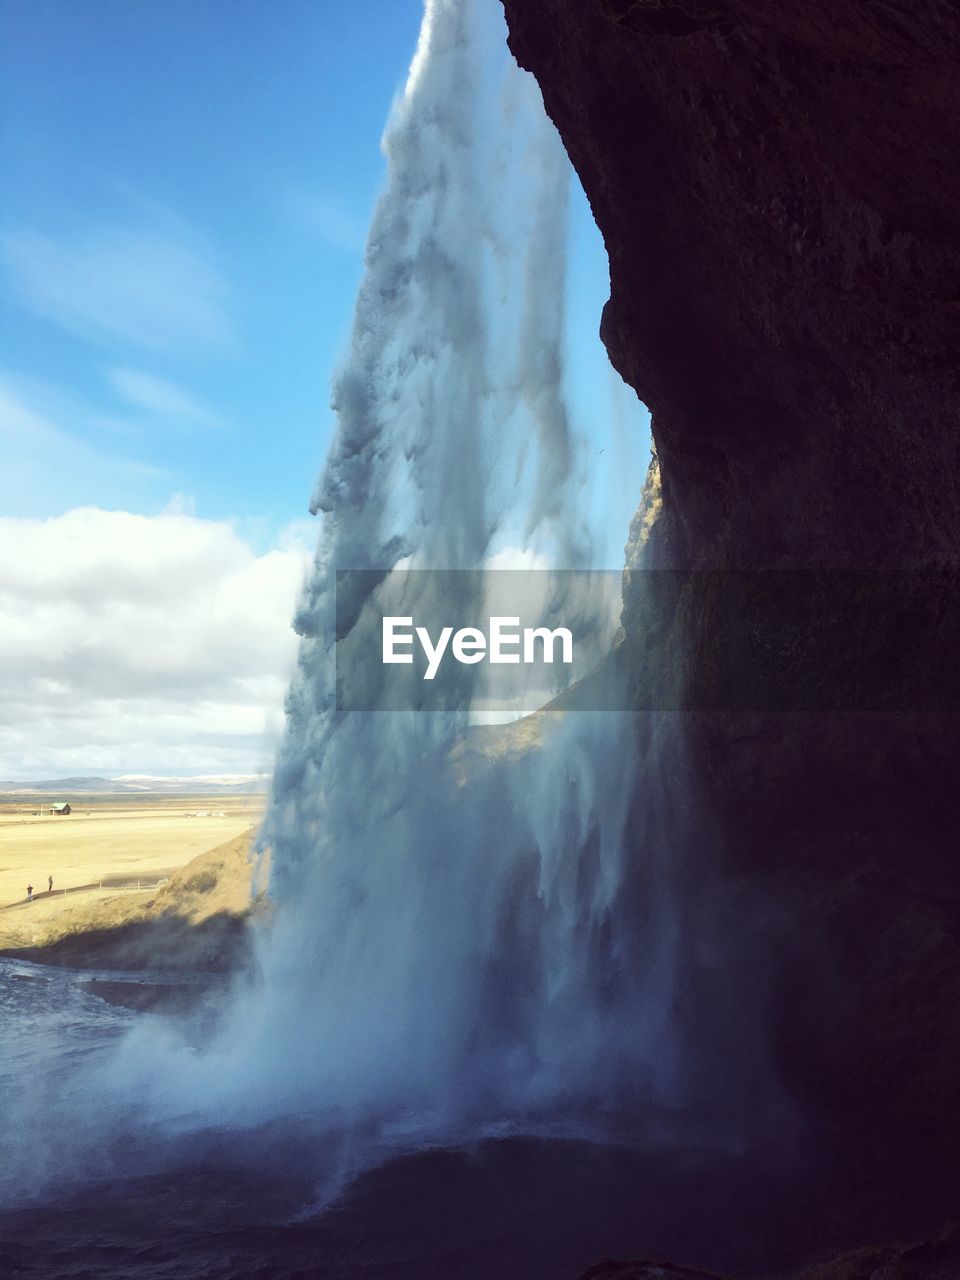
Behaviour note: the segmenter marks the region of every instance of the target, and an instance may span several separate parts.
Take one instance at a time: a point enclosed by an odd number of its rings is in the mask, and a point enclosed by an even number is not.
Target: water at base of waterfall
[[[573,1279],[601,1257],[667,1257],[685,1265],[745,1275],[788,1269],[812,1254],[862,1240],[842,1195],[786,1169],[779,1151],[720,1149],[698,1136],[695,1121],[652,1112],[617,1135],[618,1118],[606,1115],[604,1140],[589,1137],[590,1117],[569,1117],[564,1130],[520,1133],[505,1126],[465,1145],[408,1150],[397,1127],[384,1140],[379,1164],[346,1178],[345,1148],[357,1135],[317,1130],[315,1117],[302,1116],[257,1129],[208,1128],[175,1134],[131,1129],[101,1153],[98,1168],[51,1170],[43,1191],[7,1186],[0,1214],[0,1276],[26,1280],[214,1280],[406,1277],[410,1280]],[[93,994],[88,982],[129,980],[132,975],[93,974],[0,959],[1,1091],[19,1073],[66,1080],[107,1053],[132,1022],[159,1016],[133,1012]],[[30,1139],[10,1115],[4,1127],[28,1146]],[[171,982],[159,975],[136,975],[140,985]],[[43,1127],[44,1115],[32,1114],[29,1125]]]

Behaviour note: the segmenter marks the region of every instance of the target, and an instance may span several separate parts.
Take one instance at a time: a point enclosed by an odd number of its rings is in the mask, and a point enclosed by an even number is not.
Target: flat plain
[[[25,900],[27,884],[33,885],[35,895],[46,895],[49,875],[54,879],[54,895],[38,897],[28,909],[48,915],[78,901],[78,895],[63,891],[106,882],[103,889],[85,889],[83,900],[93,902],[141,879],[154,884],[202,853],[234,839],[260,823],[264,807],[264,796],[105,796],[61,797],[73,806],[69,816],[52,815],[50,796],[0,796],[0,908]]]

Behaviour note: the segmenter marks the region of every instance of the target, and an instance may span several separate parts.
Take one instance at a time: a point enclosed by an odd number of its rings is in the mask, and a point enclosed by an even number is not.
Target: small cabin
[[[69,815],[71,812],[71,804],[64,802],[51,804],[50,813],[54,815]]]

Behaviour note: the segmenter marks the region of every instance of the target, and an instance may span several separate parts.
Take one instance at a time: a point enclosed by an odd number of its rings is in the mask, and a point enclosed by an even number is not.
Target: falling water
[[[334,689],[334,570],[475,569],[518,542],[564,570],[589,566],[590,545],[578,518],[578,452],[562,390],[569,164],[532,81],[506,60],[490,3],[429,0],[413,67],[385,139],[389,184],[374,217],[348,360],[334,388],[337,434],[313,502],[325,515],[320,551],[296,622],[303,638],[263,841],[271,849],[275,920],[262,949],[265,995],[245,1025],[254,1042],[240,1073],[268,1104],[421,1119],[429,1126],[547,1112],[562,1102],[609,1097],[628,1059],[634,1075],[654,1031],[649,982],[631,971],[630,943],[615,934],[622,917],[622,862],[634,765],[632,728],[618,715],[542,716],[535,749],[513,753],[509,766],[488,764],[465,781],[456,775],[457,747],[469,734],[470,691],[458,690],[445,713],[340,714]],[[443,575],[447,616],[469,619],[476,578]],[[669,999],[660,971],[657,1001]]]
[[[428,0],[416,56],[384,138],[388,183],[373,218],[348,359],[334,386],[336,435],[312,503],[324,515],[320,549],[295,622],[303,640],[261,845],[270,852],[272,920],[260,943],[261,984],[245,998],[216,1051],[190,1069],[191,1103],[206,1094],[251,1116],[315,1113],[337,1123],[362,1119],[435,1135],[478,1124],[543,1116],[600,1101],[614,1104],[626,1079],[638,1088],[640,1063],[665,1060],[658,1041],[669,1000],[670,928],[655,924],[649,906],[625,901],[623,867],[628,820],[636,837],[651,816],[630,815],[635,743],[628,715],[547,712],[521,730],[499,732],[504,751],[469,756],[472,689],[456,686],[443,712],[344,713],[335,706],[335,570],[476,569],[520,551],[558,569],[589,568],[590,543],[577,512],[582,457],[564,400],[563,356],[569,163],[532,80],[507,60],[495,6],[483,0]],[[427,595],[443,585],[447,617],[469,619],[479,605],[475,575],[410,575]],[[644,914],[649,923],[640,964],[634,936]]]
[[[261,848],[270,858],[270,913],[258,943],[258,980],[239,992],[215,1040],[200,1052],[152,1023],[138,1026],[97,1086],[118,1116],[126,1096],[138,1119],[184,1128],[263,1122],[294,1115],[329,1132],[374,1132],[376,1143],[451,1140],[508,1126],[532,1131],[671,1097],[678,1079],[673,1026],[676,916],[666,838],[670,799],[653,787],[639,797],[636,724],[626,712],[549,711],[488,733],[475,727],[474,685],[455,682],[442,711],[346,712],[337,709],[335,670],[335,571],[474,570],[493,564],[533,563],[563,570],[591,568],[591,544],[579,512],[586,450],[572,426],[564,397],[564,324],[569,164],[532,81],[506,58],[502,18],[490,0],[428,0],[417,52],[384,138],[388,183],[373,218],[347,361],[334,386],[335,437],[312,503],[323,519],[320,547],[295,621],[302,640]],[[481,606],[477,574],[409,574],[425,597],[443,588],[445,615],[470,621]],[[650,721],[646,751],[665,768],[680,769]],[[597,621],[612,643],[616,612]]]

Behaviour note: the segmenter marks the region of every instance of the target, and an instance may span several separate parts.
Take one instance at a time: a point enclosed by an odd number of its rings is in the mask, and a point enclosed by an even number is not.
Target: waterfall
[[[319,548],[295,621],[302,638],[260,851],[270,859],[269,918],[260,933],[257,981],[239,993],[213,1044],[197,1051],[140,1028],[129,1037],[110,1086],[115,1099],[132,1078],[152,1118],[169,1125],[254,1124],[293,1116],[326,1132],[374,1134],[373,1144],[449,1140],[507,1128],[539,1130],[670,1096],[674,929],[660,798],[639,803],[636,724],[628,712],[548,711],[492,731],[476,727],[476,683],[456,679],[439,711],[356,712],[338,709],[336,678],[336,572],[367,570],[376,581],[403,573],[407,596],[465,621],[482,603],[482,575],[431,573],[522,563],[541,571],[591,569],[591,540],[580,513],[586,446],[572,425],[564,393],[568,161],[533,81],[508,59],[499,7],[488,0],[428,0],[417,52],[384,136],[387,184],[373,218],[348,357],[334,385],[335,436],[312,500],[323,521]],[[612,643],[619,610],[589,592],[574,603]]]
[[[272,854],[271,889],[276,915],[261,952],[265,993],[253,1014],[254,1052],[247,1057],[248,1087],[278,1106],[449,1120],[548,1111],[562,1099],[605,1096],[615,1065],[640,1050],[652,1028],[627,1005],[637,994],[627,943],[616,937],[628,804],[635,771],[632,725],[616,713],[543,715],[538,747],[459,786],[455,746],[469,733],[470,689],[442,712],[339,713],[334,692],[334,572],[338,569],[476,569],[517,541],[557,568],[589,568],[590,545],[578,515],[578,449],[562,391],[569,162],[532,81],[508,60],[494,5],[468,0],[428,0],[416,57],[386,134],[387,186],[373,220],[348,361],[333,390],[338,429],[313,502],[325,515],[320,548],[296,623],[303,638],[263,841]],[[476,578],[443,575],[449,617],[469,616]]]

